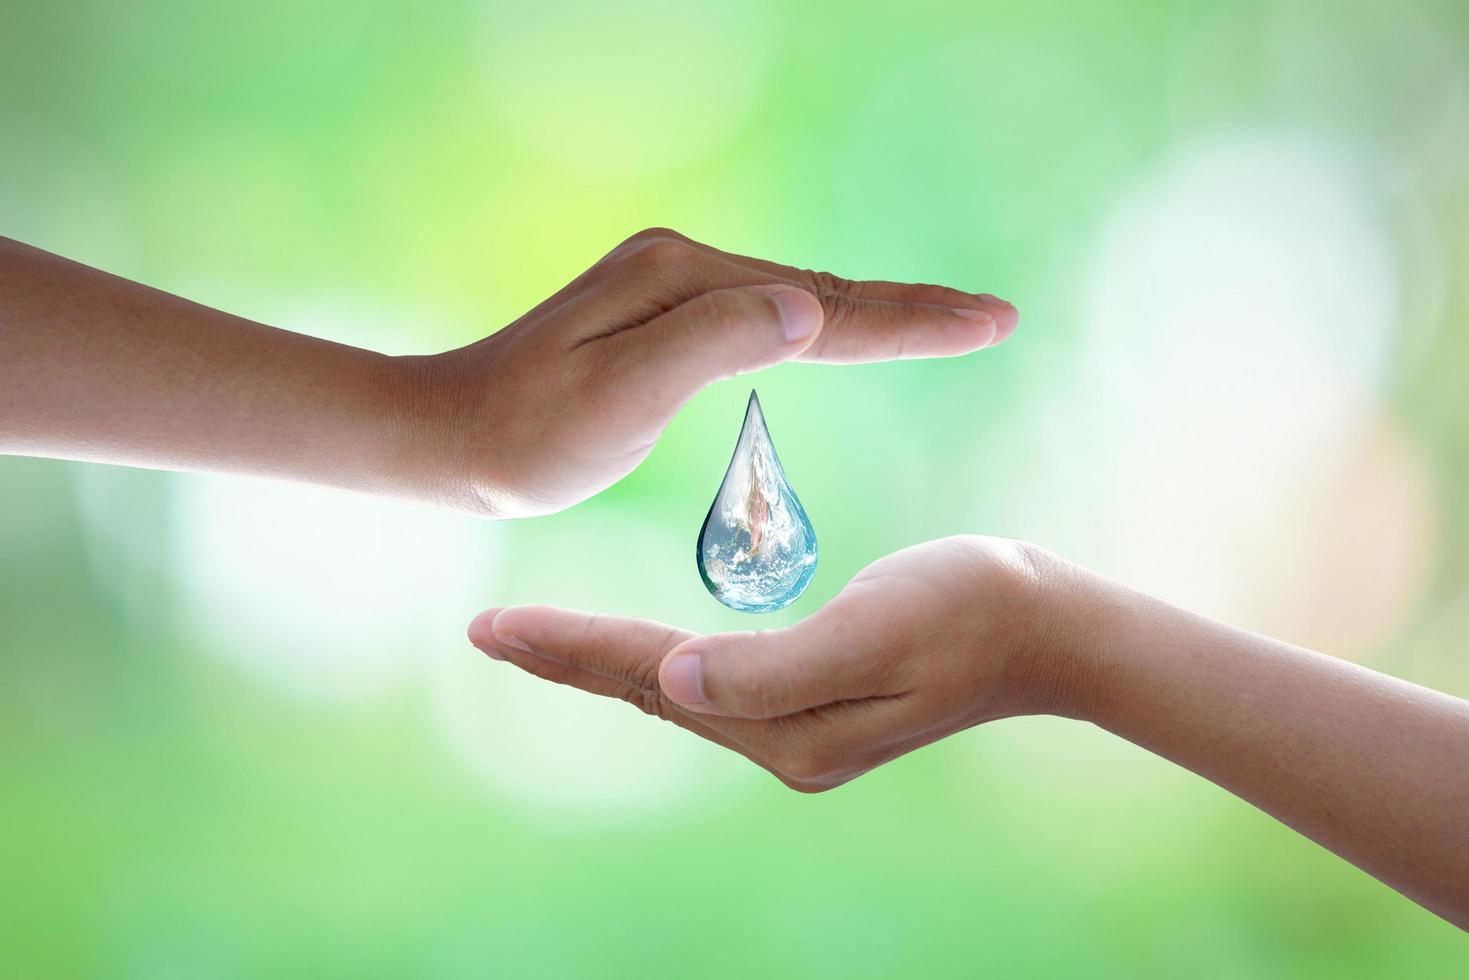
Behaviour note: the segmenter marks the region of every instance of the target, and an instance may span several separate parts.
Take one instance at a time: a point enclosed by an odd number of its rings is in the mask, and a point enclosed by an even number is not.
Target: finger
[[[615,349],[629,362],[661,356],[646,330],[651,321],[705,293],[742,287],[784,285],[805,290],[820,299],[824,324],[818,337],[798,352],[784,352],[778,360],[797,354],[801,359],[837,363],[856,363],[908,358],[956,356],[994,344],[1003,332],[995,316],[971,299],[966,306],[869,299],[824,286],[804,287],[798,281],[725,260],[691,243],[662,238],[616,256],[599,285],[567,312],[567,328],[573,347],[595,345],[603,355]],[[755,368],[733,367],[720,377]],[[752,362],[765,366],[776,361]]]
[[[1015,306],[1007,301],[988,293],[971,293],[938,284],[900,282],[885,280],[851,280],[826,272],[804,269],[702,246],[719,256],[754,270],[786,279],[820,296],[843,295],[853,299],[946,308],[979,310],[987,314],[997,323],[997,335],[987,346],[992,346],[1008,338],[1018,325],[1019,314]]]
[[[958,355],[988,345],[997,333],[995,321],[978,311],[849,299],[832,293],[819,302],[808,292],[792,287],[768,284],[712,289],[643,325],[603,339],[594,347],[594,356],[622,382],[618,389],[639,391],[634,409],[662,422],[702,388],[719,380],[765,368],[792,358],[835,363],[850,363],[902,358]]]
[[[657,623],[541,607],[518,607],[507,610],[492,609],[476,617],[469,635],[480,649],[539,677],[603,696],[618,698],[735,751],[771,772],[792,788],[807,792],[835,787],[898,753],[887,747],[912,733],[910,698],[897,696],[841,701],[772,720],[759,720],[696,714],[670,700],[658,685],[658,663],[672,650],[695,638],[689,632]]]
[[[523,607],[510,617],[497,635],[494,623],[505,610],[493,607],[476,616],[467,630],[471,643],[492,659],[506,661],[531,674],[553,682],[573,686],[596,695],[627,701],[647,713],[681,724],[686,719],[703,734],[708,727],[662,697],[656,685],[656,666],[664,644],[692,634],[646,621],[617,619],[543,607]],[[536,638],[539,647],[574,650],[570,660],[552,659],[530,651],[529,644],[511,631],[511,626]],[[593,671],[576,663],[595,664],[602,672]]]
[[[657,690],[657,668],[666,652],[696,635],[689,631],[647,620],[609,616],[545,606],[518,606],[502,609],[492,609],[478,615],[469,627],[469,639],[477,646],[496,644],[503,650],[517,650],[626,683],[637,689]]]
[[[961,356],[997,344],[1001,338],[998,322],[988,313],[977,309],[853,298],[846,293],[819,293],[825,316],[825,327],[816,341],[796,356],[797,360],[836,364],[854,364],[896,360]]]
[[[467,636],[471,644],[475,646],[492,659],[504,661],[507,657],[496,641],[491,628],[494,620],[504,607],[493,607],[478,614],[471,621],[467,630]]]
[[[760,285],[709,290],[638,328],[608,339],[597,353],[626,389],[638,392],[633,408],[663,421],[704,387],[718,380],[772,366],[800,354],[821,333],[824,316],[822,306],[809,292],[783,285]]]
[[[789,774],[776,767],[767,747],[752,748],[715,726],[730,723],[725,719],[702,719],[683,710],[656,691],[637,688],[630,684],[510,648],[498,658],[538,678],[596,695],[627,702],[647,714],[670,722],[712,743],[734,752],[770,773],[790,788],[805,792],[814,792],[832,788],[855,776],[856,772],[840,774],[801,768],[800,761],[790,767],[794,772],[813,773],[813,776]],[[791,759],[820,761],[820,757],[810,757],[808,753]]]
[[[791,628],[771,631],[717,634],[692,638],[675,646],[659,665],[659,686],[669,699],[692,711],[735,718],[764,719],[781,717],[844,701],[898,696],[907,693],[899,663],[901,637],[891,636],[892,628],[874,605],[843,600],[842,596]]]
[[[733,749],[768,769],[780,734],[758,722],[694,715],[665,698],[657,685],[658,665],[669,650],[696,634],[652,621],[607,616],[543,606],[524,606],[489,610],[477,616],[468,629],[471,642],[487,654],[558,683],[568,683],[592,693],[619,698]]]
[[[667,701],[656,689],[640,688],[631,683],[584,670],[511,647],[503,647],[491,636],[482,636],[475,641],[478,648],[493,659],[504,661],[531,675],[556,684],[573,687],[591,694],[625,702],[652,716],[668,721],[716,744],[750,758],[748,750],[733,739]],[[487,615],[499,612],[491,609]]]
[[[829,293],[839,293],[858,299],[984,310],[996,321],[1000,334],[993,343],[997,343],[1011,335],[1018,323],[1018,312],[1013,304],[989,293],[973,293],[946,286],[923,283],[908,283],[883,280],[856,280],[723,250],[688,237],[670,229],[648,229],[618,248],[636,247],[636,243],[660,238],[682,242],[729,262],[797,285],[819,296]]]

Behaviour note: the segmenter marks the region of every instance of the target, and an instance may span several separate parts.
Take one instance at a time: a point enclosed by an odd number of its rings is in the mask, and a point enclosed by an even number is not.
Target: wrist
[[[1125,588],[1038,546],[1024,544],[1030,582],[1025,624],[1017,632],[1024,693],[1021,714],[1047,714],[1100,723],[1111,698],[1110,692],[1120,672],[1124,644],[1122,640],[1131,605],[1124,598]]]
[[[393,404],[392,423],[385,467],[399,485],[402,495],[445,508],[482,516],[493,516],[474,487],[471,442],[480,435],[479,415],[470,403],[469,387],[446,354],[401,356],[388,358],[386,389]]]

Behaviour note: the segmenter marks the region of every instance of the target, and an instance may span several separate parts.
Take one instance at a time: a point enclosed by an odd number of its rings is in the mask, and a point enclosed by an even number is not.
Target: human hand
[[[469,638],[485,653],[544,679],[617,698],[742,754],[797,790],[812,792],[833,788],[903,754],[965,728],[998,718],[1058,710],[1067,690],[1069,665],[1050,642],[1045,599],[1069,566],[1039,549],[1012,540],[969,536],[932,541],[887,556],[860,572],[836,598],[808,618],[786,629],[701,636],[662,624],[535,606],[488,610],[470,623]]]
[[[637,467],[678,409],[707,383],[796,357],[835,363],[955,355],[997,343],[1013,332],[1018,314],[1004,301],[937,286],[852,281],[717,251],[662,229],[633,235],[565,288],[508,327],[468,347],[435,355],[393,357],[245,320],[0,237],[0,401],[0,452],[172,469],[249,473],[405,498],[489,516],[526,516],[560,510],[607,487]]]
[[[1456,925],[1469,930],[1469,854],[1462,817],[1469,804],[1469,701],[1213,621],[1113,583],[1019,541],[957,536],[913,547],[873,563],[820,611],[787,629],[702,636],[664,625],[533,606],[488,610],[470,623],[469,638],[485,653],[545,679],[625,701],[748,757],[799,791],[831,789],[907,752],[968,727],[1008,716],[1049,713],[1085,720],[1177,763],[1263,809]]]
[[[663,228],[633,235],[566,287],[506,328],[472,345],[438,355],[405,359],[417,367],[414,401],[437,419],[443,449],[422,455],[441,471],[431,476],[450,505],[496,517],[532,516],[560,510],[607,488],[637,467],[680,407],[711,382],[793,359],[840,363],[959,355],[1000,342],[1014,331],[1019,314],[1005,301],[939,286],[845,279],[718,251]]]

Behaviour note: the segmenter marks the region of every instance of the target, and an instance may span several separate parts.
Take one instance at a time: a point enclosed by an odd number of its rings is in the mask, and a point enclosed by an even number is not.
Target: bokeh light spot
[[[173,496],[175,566],[179,587],[186,597],[190,629],[213,651],[242,671],[286,693],[310,699],[343,700],[378,693],[418,672],[426,652],[449,636],[488,591],[494,525],[457,515],[321,488],[241,478],[190,475],[177,478]]]
[[[1101,235],[1090,280],[1080,372],[1060,413],[1071,416],[1071,425],[1053,427],[1053,459],[1066,468],[1072,493],[1085,487],[1094,518],[1077,550],[1084,559],[1125,580],[1211,614],[1261,628],[1279,624],[1279,585],[1255,567],[1261,562],[1306,566],[1317,543],[1301,528],[1289,503],[1316,469],[1333,465],[1379,425],[1381,391],[1396,326],[1397,274],[1365,167],[1352,148],[1289,132],[1232,135],[1182,147],[1120,199]],[[1240,542],[1269,540],[1268,556]],[[1289,602],[1315,601],[1298,587]]]

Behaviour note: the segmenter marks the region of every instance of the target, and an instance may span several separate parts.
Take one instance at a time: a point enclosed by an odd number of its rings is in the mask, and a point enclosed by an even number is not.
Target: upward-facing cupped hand
[[[537,606],[487,610],[470,624],[469,637],[482,651],[536,676],[602,696],[617,698],[746,756],[793,788],[809,792],[831,789],[889,760],[965,728],[998,718],[1067,709],[1073,668],[1054,639],[1047,604],[1053,582],[1068,577],[1068,565],[1036,547],[1005,539],[965,536],[929,542],[885,557],[858,574],[830,604],[785,630],[700,635],[662,624]]]

